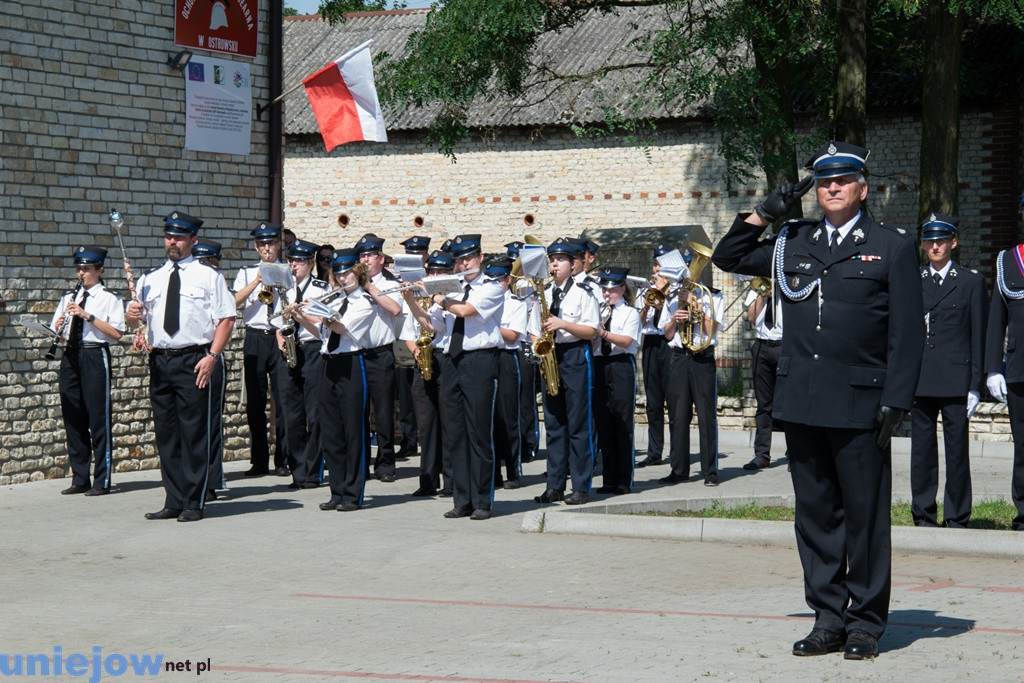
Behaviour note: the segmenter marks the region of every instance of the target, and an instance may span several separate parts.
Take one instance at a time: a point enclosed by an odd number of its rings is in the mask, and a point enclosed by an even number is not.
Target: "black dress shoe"
[[[98,496],[107,495],[111,492],[109,488],[98,487],[94,487],[84,492],[84,496]]]
[[[513,479],[504,482],[502,488],[506,490],[512,490],[521,488],[521,482],[517,479]]]
[[[844,658],[850,660],[861,660],[874,658],[878,653],[878,642],[876,638],[861,630],[854,629],[849,632],[847,638],[844,653]]]
[[[460,508],[456,507],[444,513],[443,517],[450,519],[466,517],[471,515],[473,511],[469,509]]]
[[[319,508],[324,511],[335,510],[339,504],[340,505],[342,501],[340,497],[332,497],[326,502],[319,504]]]
[[[298,488],[303,489],[313,489],[318,488],[320,484],[316,482],[303,482],[298,485]]]
[[[216,501],[218,497],[216,491],[211,489],[206,492],[206,501]]]
[[[532,455],[524,455],[522,456],[521,457],[521,463],[525,464],[534,461],[535,457]]]
[[[285,466],[281,466],[276,468],[273,473],[276,476],[283,477],[290,476],[291,472],[289,468]]]
[[[352,502],[344,502],[335,507],[337,511],[346,512],[355,511],[360,509],[360,505],[356,503]]]
[[[382,482],[386,483],[390,483],[395,481],[395,473],[382,473],[377,475],[377,479]]]
[[[81,494],[85,493],[91,489],[87,486],[83,485],[72,485],[67,488],[61,491],[61,495],[68,495]]]
[[[453,491],[451,487],[446,487],[439,490],[438,496],[443,498],[452,497],[453,495]]]
[[[470,520],[476,521],[480,521],[490,519],[491,515],[491,511],[488,509],[475,509],[470,516]]]
[[[614,494],[618,488],[614,486],[609,486],[605,485],[607,486],[602,486],[596,489],[596,492],[600,494]]]
[[[667,476],[659,479],[658,482],[665,484],[674,484],[682,482],[686,482],[689,478],[689,476],[684,476],[678,475],[674,473],[671,473]]]
[[[837,652],[843,649],[845,641],[843,634],[815,627],[805,638],[793,644],[793,654],[797,656],[814,656]]]
[[[198,509],[184,509],[177,518],[177,522],[191,522],[203,520],[203,511]]]
[[[564,501],[566,505],[579,505],[589,502],[589,494],[582,492],[573,491],[570,495],[565,497]]]
[[[719,484],[719,479],[717,473],[712,473],[705,476],[704,481],[705,486],[713,487],[717,487]]]
[[[767,457],[758,455],[754,457],[750,462],[746,463],[743,467],[744,470],[755,471],[768,468],[770,463],[769,459]]]
[[[145,519],[149,520],[153,520],[176,519],[182,512],[182,510],[168,508],[164,508],[159,511],[145,514]]]
[[[254,466],[245,472],[244,471],[244,476],[249,477],[253,477],[264,476],[270,473],[267,468],[261,468]]]
[[[547,489],[539,496],[534,497],[535,502],[544,504],[555,503],[564,499],[564,492],[557,490]]]
[[[411,494],[416,497],[426,497],[433,496],[437,494],[437,489],[432,487],[425,487],[421,486]]]
[[[622,485],[615,488],[614,495],[623,495],[631,493],[631,487],[624,485]]]
[[[288,486],[288,489],[291,489],[296,490],[300,488],[300,484],[297,482],[292,481]]]
[[[649,466],[659,465],[662,464],[663,460],[661,457],[657,458],[649,456],[633,465],[637,468],[643,468]]]

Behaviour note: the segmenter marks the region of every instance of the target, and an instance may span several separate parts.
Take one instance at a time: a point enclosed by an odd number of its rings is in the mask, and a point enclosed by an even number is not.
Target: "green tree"
[[[282,14],[286,17],[293,16],[298,16],[299,12],[296,9],[286,5],[284,6]]]

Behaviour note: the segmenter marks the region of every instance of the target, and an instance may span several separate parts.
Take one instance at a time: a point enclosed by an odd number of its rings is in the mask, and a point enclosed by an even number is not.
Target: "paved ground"
[[[543,460],[527,465],[528,488],[499,492],[495,517],[487,522],[442,519],[450,501],[412,499],[416,460],[401,463],[399,482],[368,484],[369,507],[356,513],[319,512],[325,490],[289,491],[278,478],[242,479],[243,464],[229,464],[230,496],[207,507],[207,519],[197,524],[145,521],[142,513],[160,508],[163,498],[156,472],[116,476],[117,495],[97,498],[59,496],[67,480],[0,488],[0,653],[85,654],[161,654],[170,661],[210,661],[214,669],[199,680],[304,681],[347,679],[438,681],[598,681],[903,679],[908,680],[1021,680],[1024,675],[1024,568],[1020,561],[926,556],[896,556],[890,627],[881,643],[882,655],[873,662],[845,662],[840,655],[809,659],[793,658],[789,647],[810,628],[796,551],[786,549],[519,533],[522,516],[542,489]],[[739,469],[750,458],[746,433],[723,433],[720,495],[788,492],[785,465],[752,475]],[[1010,462],[1004,457],[980,457],[974,463],[976,496],[1007,493]],[[665,466],[638,471],[638,497],[705,496],[710,491],[695,481],[668,488],[651,482],[668,473]],[[896,495],[907,492],[905,444],[896,445]],[[186,680],[196,671],[162,676]]]

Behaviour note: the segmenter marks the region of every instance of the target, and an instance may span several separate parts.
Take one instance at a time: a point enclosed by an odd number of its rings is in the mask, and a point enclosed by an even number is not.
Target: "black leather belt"
[[[66,349],[68,351],[74,351],[80,349],[85,349],[108,348],[110,344],[106,343],[88,342],[84,342],[80,344],[69,344]]]
[[[781,346],[782,342],[781,340],[777,340],[757,339],[756,341],[760,343],[768,346],[773,347]]]
[[[274,328],[267,330],[251,327],[246,327],[246,333],[251,332],[260,334],[265,335],[271,335],[276,334],[276,328]]]
[[[150,353],[153,355],[180,356],[195,353],[204,353],[209,349],[209,345],[194,345],[180,348],[153,348]]]
[[[392,344],[386,344],[374,348],[366,349],[362,351],[365,356],[372,357],[384,352],[389,351],[393,353],[393,348]]]
[[[673,353],[677,355],[684,355],[692,357],[696,359],[714,358],[714,354],[713,347],[707,348],[698,352],[694,352],[689,349],[684,347],[685,348],[673,348]]]
[[[309,348],[313,346],[319,347],[322,346],[322,341],[318,340],[307,340],[308,341],[299,342],[303,349]]]
[[[578,340],[571,342],[556,342],[556,348],[561,349],[569,349],[585,345],[589,345],[589,340]]]

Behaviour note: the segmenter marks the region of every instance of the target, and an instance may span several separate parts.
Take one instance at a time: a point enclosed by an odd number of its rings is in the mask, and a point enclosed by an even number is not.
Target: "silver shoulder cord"
[[[1000,290],[1004,297],[1014,300],[1024,299],[1024,290],[1013,290],[1008,287],[1005,282],[1003,262],[1003,256],[1005,250],[999,252],[997,259],[997,282]]]
[[[780,232],[776,240],[774,259],[774,263],[776,274],[776,281],[783,294],[792,301],[803,301],[810,297],[813,291],[817,288],[818,292],[817,313],[818,317],[816,330],[821,331],[821,314],[823,301],[820,276],[800,290],[793,290],[789,285],[785,277],[783,264],[785,245],[787,240],[788,226],[784,226]]]

